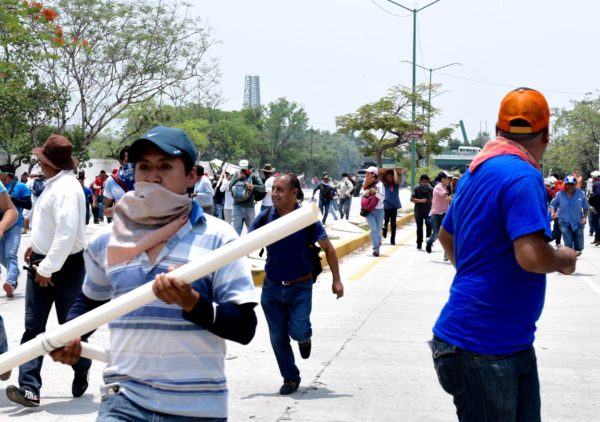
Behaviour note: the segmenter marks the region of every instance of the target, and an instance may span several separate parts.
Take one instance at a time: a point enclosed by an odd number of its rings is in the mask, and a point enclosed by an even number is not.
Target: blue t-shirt
[[[24,183],[14,180],[6,186],[6,190],[12,198],[19,199],[23,199],[32,195],[30,190]],[[19,218],[16,225],[22,226],[23,222],[23,218],[22,214],[23,208],[16,206],[19,214]],[[14,184],[14,189],[12,188]],[[1,211],[0,215],[2,215]]]
[[[401,204],[399,196],[399,187],[400,187],[399,183],[394,184],[390,184],[384,183],[385,191],[384,205],[384,209],[397,209],[401,208]]]
[[[267,259],[265,267],[266,276],[269,280],[278,281],[293,280],[303,276],[312,271],[312,266],[310,252],[308,247],[309,241],[308,236],[311,228],[308,227],[267,246]],[[275,220],[280,217],[276,209],[273,207],[265,210],[259,214],[251,225],[249,230],[250,232],[256,229],[266,213],[268,213],[266,224]],[[313,237],[310,241],[312,243],[326,239],[327,235],[320,221],[314,224]]]
[[[469,171],[462,178],[450,208],[443,222],[444,229],[453,235],[456,260],[456,274],[451,287],[449,298],[433,328],[434,334],[446,342],[464,349],[482,354],[499,355],[520,351],[532,345],[537,321],[543,308],[546,283],[546,276],[525,271],[517,264],[513,243],[517,238],[540,231],[549,241],[551,236],[545,187],[541,173],[528,163],[515,156],[504,155],[492,158],[480,165],[472,175]]]
[[[93,194],[92,190],[87,187],[88,186],[83,185],[83,190],[86,202],[86,205],[90,204],[92,202]]]

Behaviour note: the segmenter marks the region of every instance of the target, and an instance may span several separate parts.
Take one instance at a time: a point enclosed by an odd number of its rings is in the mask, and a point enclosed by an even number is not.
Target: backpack
[[[37,178],[33,181],[32,190],[33,195],[38,196],[40,196],[45,188],[45,184],[44,183],[41,179]]]
[[[322,273],[323,269],[320,254],[321,248],[311,241],[314,236],[317,222],[311,225],[305,228],[305,233],[306,231],[308,241],[307,244],[310,254],[311,266],[312,268],[311,273],[313,284],[315,283],[318,276]],[[272,207],[269,207],[257,223],[256,228],[257,229],[267,224],[267,220],[270,213],[271,213]],[[259,254],[260,258],[263,255],[265,248],[262,248]]]
[[[266,191],[264,192],[260,192],[254,189],[253,190],[254,194],[254,198],[256,201],[260,201],[264,199],[266,195]],[[254,178],[254,174],[252,177]],[[264,180],[263,183],[264,185]]]
[[[325,199],[325,200],[329,201],[333,199],[335,195],[335,191],[333,187],[329,186],[330,185],[323,184],[324,189],[323,192],[323,196]]]
[[[239,203],[247,201],[250,197],[253,191],[247,189],[245,181],[237,181],[231,189],[232,195],[235,202]]]

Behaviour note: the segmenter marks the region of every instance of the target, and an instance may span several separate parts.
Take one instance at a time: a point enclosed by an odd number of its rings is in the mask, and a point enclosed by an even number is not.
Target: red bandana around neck
[[[477,168],[477,167],[489,159],[501,155],[514,155],[529,163],[537,169],[540,169],[539,163],[534,158],[529,151],[517,142],[499,136],[495,139],[487,142],[482,151],[478,153],[469,166],[469,170],[472,174]]]

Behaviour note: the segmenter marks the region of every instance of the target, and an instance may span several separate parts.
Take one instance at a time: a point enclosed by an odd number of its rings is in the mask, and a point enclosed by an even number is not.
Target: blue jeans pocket
[[[434,338],[428,342],[431,351],[435,369],[438,377],[439,383],[446,392],[452,395],[457,395],[464,391],[463,375],[460,370],[460,366],[458,362],[457,347],[449,344],[441,340]]]

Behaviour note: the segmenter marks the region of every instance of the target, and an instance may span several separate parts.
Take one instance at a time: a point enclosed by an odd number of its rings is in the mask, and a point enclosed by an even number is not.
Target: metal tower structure
[[[243,104],[243,108],[254,108],[260,106],[260,85],[259,76],[255,75],[254,76],[246,75],[245,78],[244,91]]]

